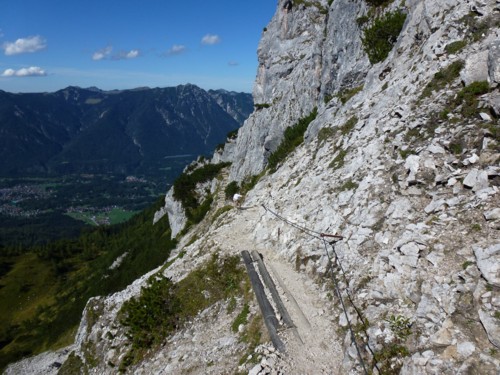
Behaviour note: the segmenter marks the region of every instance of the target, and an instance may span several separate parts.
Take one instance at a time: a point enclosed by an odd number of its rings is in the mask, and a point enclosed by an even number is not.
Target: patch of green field
[[[109,214],[110,223],[113,225],[113,224],[117,224],[122,223],[127,221],[133,216],[139,212],[140,211],[130,211],[118,208],[111,210]]]
[[[69,212],[71,213],[66,213],[66,215],[76,220],[82,221],[90,225],[97,225],[91,218],[91,216],[89,216],[89,213],[77,212]]]
[[[119,224],[128,221],[132,217],[140,211],[133,211],[127,210],[120,208],[112,208],[114,209],[103,211],[105,212],[91,210],[87,211],[75,212],[70,212],[66,214],[74,219],[82,221],[87,224],[95,226],[102,225],[110,225]]]

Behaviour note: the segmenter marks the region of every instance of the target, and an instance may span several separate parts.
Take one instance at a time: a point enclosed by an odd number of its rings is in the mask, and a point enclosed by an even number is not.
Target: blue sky
[[[105,90],[141,87],[165,87],[188,83],[195,84],[205,89],[223,88],[228,90],[251,92],[257,69],[256,49],[263,30],[274,14],[278,2],[271,0],[234,1],[170,0],[7,0],[0,15],[0,90],[12,92],[52,92],[71,85],[83,87],[95,86]]]

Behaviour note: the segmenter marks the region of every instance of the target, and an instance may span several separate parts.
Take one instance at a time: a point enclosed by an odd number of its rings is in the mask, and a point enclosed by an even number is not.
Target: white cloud
[[[184,45],[180,45],[174,44],[166,53],[166,55],[178,55],[184,53],[186,50],[186,46]]]
[[[98,61],[106,59],[117,60],[133,59],[140,56],[140,51],[137,49],[133,49],[129,51],[120,51],[112,55],[113,48],[112,46],[108,46],[104,48],[97,51],[91,56],[94,61]]]
[[[46,48],[46,41],[40,36],[32,36],[30,37],[17,39],[15,42],[5,42],[3,45],[5,55],[13,55],[25,53],[32,53]]]
[[[2,74],[3,77],[10,77],[15,76],[16,71],[13,69],[6,69]]]
[[[3,72],[1,76],[4,77],[23,77],[42,76],[46,76],[47,74],[42,68],[38,67],[31,67],[27,68],[22,68],[18,70],[11,69],[7,69]]]
[[[133,49],[134,50],[126,51],[121,51],[116,54],[111,58],[114,60],[119,60],[132,59],[137,58],[140,54],[139,50]]]
[[[228,65],[232,67],[240,65],[239,64],[239,62],[235,61],[230,61],[229,60]]]
[[[130,51],[126,54],[126,58],[128,59],[132,59],[135,58],[139,56],[139,51],[135,49]]]
[[[205,45],[212,45],[217,44],[221,42],[221,38],[217,35],[207,34],[202,38],[201,43]]]
[[[108,46],[104,48],[97,51],[92,55],[92,59],[95,61],[103,60],[104,59],[108,57],[111,53],[113,49],[113,47],[112,46]]]

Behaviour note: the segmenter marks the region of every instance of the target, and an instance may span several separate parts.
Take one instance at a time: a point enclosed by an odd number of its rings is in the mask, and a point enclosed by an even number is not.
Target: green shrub
[[[364,34],[362,38],[363,47],[368,56],[371,63],[374,64],[383,61],[389,54],[397,40],[406,19],[406,14],[400,11],[388,12],[383,17],[375,19],[372,25],[364,30]]]
[[[299,120],[296,124],[285,129],[283,140],[278,147],[269,157],[268,162],[268,166],[272,173],[275,171],[279,163],[285,160],[287,156],[293,152],[297,146],[299,146],[303,141],[303,136],[309,125],[317,116],[317,109],[316,106],[309,115]]]
[[[463,99],[466,95],[471,95],[475,96],[484,94],[488,92],[489,90],[489,85],[487,81],[477,81],[471,83],[460,91],[458,95],[459,99]]]
[[[233,332],[238,332],[238,329],[241,324],[246,324],[248,320],[248,316],[250,311],[249,306],[248,304],[245,304],[242,311],[238,315],[232,324],[232,328],[231,326]]]
[[[400,149],[399,152],[402,158],[405,159],[410,155],[414,155],[415,153],[415,151],[411,149],[406,149],[404,150]]]
[[[410,322],[410,318],[405,317],[401,315],[392,315],[386,320],[389,324],[390,328],[398,339],[403,340],[410,336],[412,331],[411,329],[412,325]]]
[[[173,186],[174,189],[173,194],[174,198],[180,201],[186,213],[188,220],[194,223],[197,223],[202,220],[208,210],[214,198],[209,196],[200,206],[195,191],[197,184],[208,181],[216,177],[220,170],[230,165],[230,163],[220,163],[218,164],[207,164],[199,168],[193,169],[189,169],[178,177]]]
[[[462,18],[461,21],[463,23],[467,26],[468,30],[468,39],[472,42],[476,42],[480,40],[487,34],[489,30],[493,29],[496,27],[500,26],[500,21],[498,17],[494,15],[491,15],[483,19],[480,19],[472,12]]]
[[[465,117],[472,117],[478,113],[478,103],[477,96],[487,93],[490,89],[487,81],[482,81],[478,82],[474,82],[463,88],[457,95],[453,103],[455,107],[462,105],[461,114]]]
[[[125,302],[120,311],[121,317],[121,323],[129,329],[127,335],[132,341],[132,349],[142,349],[149,348],[154,344],[159,343],[171,332],[173,332],[179,323],[179,318],[181,311],[181,301],[175,292],[174,285],[169,279],[161,275],[154,275],[148,281],[147,287],[143,287],[139,298],[133,298]]]
[[[318,140],[320,145],[322,144],[331,137],[335,134],[335,130],[333,128],[329,127],[323,127],[325,128],[321,128],[318,133]]]
[[[431,81],[427,85],[424,89],[421,95],[421,98],[425,98],[430,96],[433,91],[437,91],[444,88],[448,84],[452,82],[459,77],[461,71],[465,63],[461,60],[457,60],[442,70],[436,73]]]
[[[470,261],[465,261],[462,265],[463,270],[466,270],[469,266],[474,264],[474,262]]]
[[[394,0],[366,0],[366,3],[373,6],[380,6],[388,4],[392,2]]]
[[[356,189],[359,185],[355,182],[351,181],[353,180],[348,180],[338,189],[341,191],[352,190]]]
[[[370,17],[368,15],[364,15],[357,18],[356,21],[359,27],[361,27],[368,23],[370,21]]]
[[[388,323],[391,330],[394,334],[395,338],[394,342],[388,343],[375,353],[372,361],[377,364],[381,374],[395,375],[399,373],[403,363],[403,358],[409,356],[410,354],[409,350],[401,344],[412,334],[412,324],[409,318],[399,315],[391,315],[386,321]]]
[[[448,147],[450,151],[454,154],[459,155],[462,153],[464,147],[462,143],[463,142],[457,141],[459,142],[451,142]]]
[[[232,181],[226,186],[225,191],[225,195],[226,199],[232,199],[232,198],[240,189],[238,184],[236,181]]]
[[[416,127],[412,129],[410,129],[408,130],[405,135],[405,140],[408,141],[415,138],[418,139],[422,136],[421,135],[420,128]]]
[[[241,341],[247,344],[248,348],[245,353],[241,358],[238,365],[242,365],[249,362],[252,363],[258,363],[258,358],[255,354],[255,348],[261,343],[270,339],[265,337],[265,333],[263,331],[264,326],[262,316],[259,314],[255,314],[252,318],[246,327],[241,337]]]
[[[472,231],[477,232],[481,231],[481,229],[482,229],[480,224],[476,223],[472,225],[471,228]]]
[[[329,168],[336,169],[343,167],[344,163],[345,156],[347,155],[347,151],[345,150],[340,150],[338,154],[332,161],[329,165]]]
[[[265,174],[265,170],[260,173],[261,174],[248,176],[242,181],[241,188],[242,195],[243,194],[245,194],[252,190],[258,182]]]
[[[497,124],[493,122],[485,124],[484,125],[483,123],[482,128],[487,129],[494,139],[498,142],[500,142],[500,126]]]
[[[246,276],[239,257],[235,256],[220,259],[218,254],[214,254],[204,266],[193,271],[187,276],[176,284],[172,283],[169,279],[160,274],[153,275],[148,281],[147,286],[142,288],[140,296],[132,299],[124,303],[119,313],[120,322],[127,327],[127,336],[131,342],[131,348],[120,366],[122,370],[140,360],[145,350],[161,343],[167,337],[177,329],[182,327],[184,323],[195,316],[202,310],[219,301],[243,294],[245,286],[243,282]]]
[[[233,130],[229,132],[228,133],[226,138],[229,139],[236,139],[238,134],[239,129],[234,129],[236,130]]]
[[[265,108],[269,108],[271,105],[267,103],[255,103],[254,106],[256,110],[260,110]]]
[[[402,359],[410,355],[408,349],[404,346],[399,344],[393,343],[385,346],[379,351],[375,353],[373,360],[374,363],[378,363],[378,366],[381,374],[390,375],[395,375],[399,374],[402,366]],[[400,360],[396,364],[392,361],[396,359]]]
[[[70,353],[70,354],[66,360],[59,369],[57,373],[59,375],[71,375],[83,373],[84,364],[80,357],[73,352]]]
[[[227,205],[218,209],[213,216],[212,222],[215,222],[220,216],[229,211],[234,208],[233,207],[232,205]]]
[[[186,215],[188,219],[188,224],[189,226],[201,222],[208,212],[209,211],[214,199],[212,195],[208,195],[210,196],[207,196],[203,203],[198,206],[194,208],[190,208],[186,211]]]

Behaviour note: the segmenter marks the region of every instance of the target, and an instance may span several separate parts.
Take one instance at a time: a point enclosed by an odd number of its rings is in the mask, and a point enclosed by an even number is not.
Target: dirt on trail
[[[286,353],[277,360],[273,368],[285,374],[342,374],[342,366],[343,354],[341,342],[344,338],[345,333],[341,333],[341,338],[338,332],[339,310],[334,307],[332,297],[333,292],[322,291],[320,286],[305,274],[296,271],[295,266],[281,256],[276,249],[259,246],[256,242],[254,234],[256,224],[265,213],[264,209],[260,206],[244,206],[240,209],[228,213],[229,222],[221,227],[217,237],[224,236],[223,250],[233,254],[246,250],[259,252],[277,288],[281,298],[296,328],[296,332],[291,328],[278,328],[278,333],[285,345]],[[225,226],[231,233],[221,233]]]

